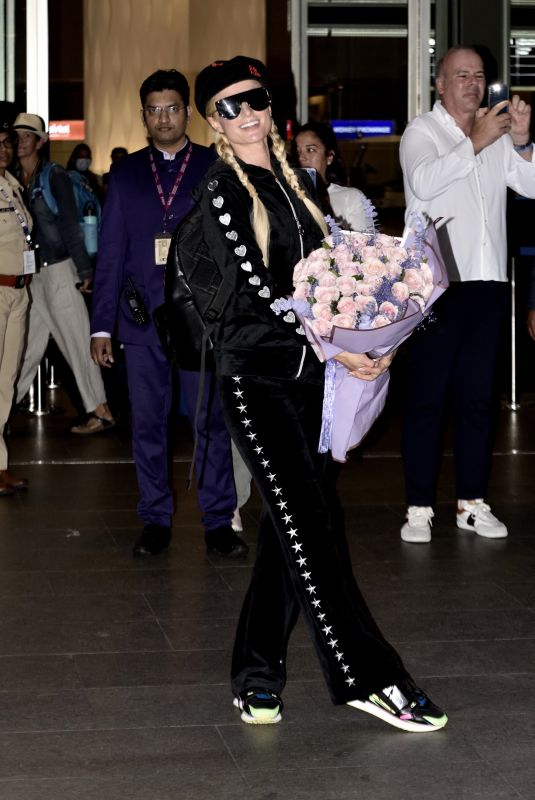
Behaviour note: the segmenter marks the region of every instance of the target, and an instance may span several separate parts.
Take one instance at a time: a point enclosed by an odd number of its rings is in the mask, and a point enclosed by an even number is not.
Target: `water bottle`
[[[98,222],[94,205],[89,202],[84,206],[83,227],[85,246],[89,256],[95,256],[98,250]]]

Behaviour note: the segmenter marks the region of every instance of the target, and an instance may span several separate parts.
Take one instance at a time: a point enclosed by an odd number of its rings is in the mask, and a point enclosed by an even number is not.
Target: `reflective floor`
[[[400,652],[420,684],[451,716],[447,730],[430,736],[403,734],[353,709],[331,706],[305,628],[299,623],[291,644],[285,716],[281,725],[256,728],[242,724],[232,706],[228,683],[230,651],[237,617],[254,554],[258,500],[254,497],[243,513],[251,555],[241,564],[206,556],[194,496],[184,489],[191,443],[186,423],[179,425],[174,464],[178,506],[170,552],[147,562],[133,561],[130,547],[141,530],[136,516],[136,486],[127,425],[93,437],[78,438],[68,432],[75,414],[58,392],[57,402],[68,411],[39,417],[19,413],[13,420],[9,441],[12,471],[30,478],[30,491],[0,499],[0,793],[2,800],[237,800],[425,800],[533,798],[535,765],[535,527],[533,510],[535,471],[535,407],[501,411],[489,500],[510,528],[509,540],[487,541],[455,529],[451,453],[444,458],[432,544],[423,546],[403,544],[398,537],[404,511],[398,444],[399,413],[392,407],[366,446],[342,471],[340,489],[346,507],[354,569],[382,628]]]

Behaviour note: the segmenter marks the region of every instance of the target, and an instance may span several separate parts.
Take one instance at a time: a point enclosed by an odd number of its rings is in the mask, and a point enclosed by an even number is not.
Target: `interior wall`
[[[265,0],[165,0],[120,0],[84,0],[84,62],[86,139],[93,151],[93,170],[103,172],[109,168],[110,152],[114,146],[125,146],[131,152],[145,146],[146,141],[139,113],[140,105],[138,91],[143,80],[158,68],[177,68],[186,75],[192,87],[196,75],[203,66],[218,58],[228,58],[241,53],[265,59]],[[190,130],[192,139],[205,144],[210,142],[208,127],[195,110]]]
[[[192,88],[195,77],[204,66],[217,59],[227,59],[239,54],[251,56],[265,61],[266,53],[266,35],[265,4],[268,0],[204,0],[190,0],[190,50],[191,56],[188,75]],[[191,124],[191,137],[196,141],[207,144],[212,141],[208,126],[195,109]]]

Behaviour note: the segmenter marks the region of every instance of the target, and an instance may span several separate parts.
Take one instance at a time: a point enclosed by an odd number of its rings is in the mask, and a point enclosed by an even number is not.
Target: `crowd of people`
[[[313,351],[295,314],[275,314],[273,299],[292,296],[294,264],[319,246],[328,232],[325,215],[354,232],[366,229],[368,203],[362,192],[347,185],[334,133],[328,124],[310,121],[297,129],[289,153],[272,120],[268,72],[260,60],[239,56],[207,65],[196,78],[194,102],[214,134],[213,148],[192,143],[186,131],[192,112],[189,83],[177,69],[159,70],[146,78],[138,92],[149,145],[133,154],[116,147],[104,183],[92,171],[89,145],[76,145],[66,169],[46,160],[47,135],[43,119],[32,113],[19,114],[13,125],[0,125],[0,471],[0,496],[27,488],[27,481],[10,473],[3,433],[13,402],[25,398],[51,335],[72,370],[88,418],[71,432],[91,436],[115,425],[101,375],[113,369],[119,346],[125,356],[142,531],[132,547],[135,558],[158,556],[170,546],[174,505],[168,455],[168,419],[176,406],[175,373],[197,442],[195,461],[198,499],[207,550],[234,559],[247,555],[239,512],[254,481],[263,502],[256,561],[238,625],[230,671],[234,702],[246,723],[273,724],[282,718],[288,640],[300,611],[305,617],[333,703],[351,705],[405,731],[430,732],[443,729],[448,717],[413,681],[398,654],[380,632],[352,574],[332,458],[318,452],[325,370]],[[451,286],[434,305],[434,322],[414,334],[408,345],[408,386],[401,444],[407,499],[407,519],[400,532],[404,543],[430,543],[444,418],[451,395],[455,405],[456,526],[485,538],[505,538],[508,527],[493,514],[487,498],[498,347],[507,308],[505,205],[507,188],[535,198],[535,169],[530,131],[531,109],[518,95],[490,109],[482,105],[486,86],[482,59],[472,47],[456,46],[437,64],[435,106],[409,124],[399,146],[408,214],[437,222],[439,239]],[[201,209],[203,237],[221,274],[230,276],[232,288],[215,332],[213,357],[206,368],[176,369],[170,362],[152,316],[164,301],[164,270],[174,243],[171,234],[197,203]],[[103,212],[96,260],[87,250],[69,170],[81,174]],[[375,358],[339,350],[334,357],[352,376],[371,382],[388,371],[394,354]],[[533,297],[527,327],[535,339],[535,301]],[[91,292],[91,319],[83,295]],[[304,172],[313,169],[315,188]]]

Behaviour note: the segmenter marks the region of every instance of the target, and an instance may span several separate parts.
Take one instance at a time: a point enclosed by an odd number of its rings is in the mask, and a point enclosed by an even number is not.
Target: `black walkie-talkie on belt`
[[[125,296],[132,313],[134,321],[140,326],[147,325],[149,321],[148,313],[145,305],[130,276],[127,280],[127,285],[125,289]]]

